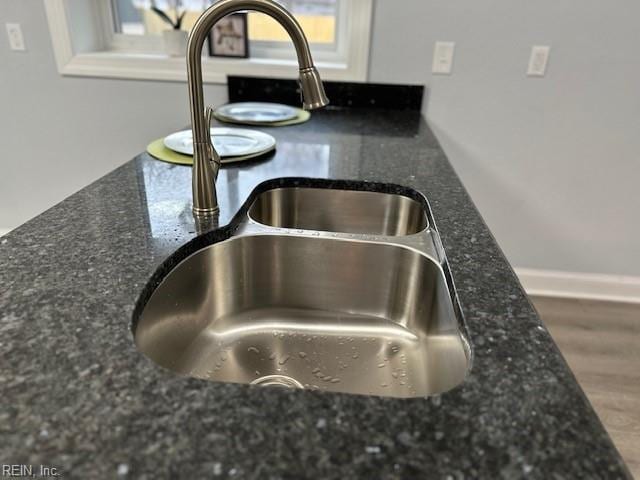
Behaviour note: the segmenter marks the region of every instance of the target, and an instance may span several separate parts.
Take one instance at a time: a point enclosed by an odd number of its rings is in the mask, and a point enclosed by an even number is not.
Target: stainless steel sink
[[[195,251],[169,272],[151,294],[134,322],[135,340],[139,350],[160,365],[178,373],[209,380],[396,397],[414,397],[435,394],[451,389],[463,380],[469,367],[469,353],[455,310],[452,291],[439,260],[425,246],[433,232],[426,228],[427,218],[421,204],[403,196],[397,205],[405,209],[421,208],[422,214],[390,214],[393,222],[374,221],[374,209],[367,210],[366,202],[360,204],[362,215],[371,215],[371,221],[361,222],[357,231],[375,226],[387,233],[422,231],[420,235],[401,237],[324,233],[320,231],[292,230],[262,226],[247,218],[230,238]],[[346,192],[342,191],[295,188],[264,192],[248,211],[251,219],[283,218],[274,212],[298,212],[290,218],[298,228],[336,228],[343,232],[349,228],[348,216],[335,220],[329,211],[307,222],[305,216],[310,210],[287,204],[291,201],[304,203],[311,199]],[[375,192],[348,192],[351,199],[372,199],[375,207],[398,200],[377,200]]]
[[[249,211],[249,217],[255,221],[269,226],[285,228],[378,235],[408,235],[417,233],[425,229],[428,223],[425,211],[419,203],[405,196],[395,194],[353,190],[341,190],[322,188],[310,188],[288,187],[268,190],[258,196]]]

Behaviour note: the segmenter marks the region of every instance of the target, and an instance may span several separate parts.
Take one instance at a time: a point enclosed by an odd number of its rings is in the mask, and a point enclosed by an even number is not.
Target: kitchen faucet
[[[187,62],[188,82],[193,138],[193,167],[192,176],[193,212],[196,217],[212,217],[217,215],[219,211],[215,184],[220,166],[220,158],[212,143],[210,133],[210,124],[213,114],[212,107],[204,108],[204,101],[201,58],[203,45],[214,25],[225,16],[238,11],[253,10],[269,15],[283,26],[293,41],[296,50],[299,67],[299,81],[304,109],[309,110],[320,108],[329,103],[319,75],[314,65],[307,40],[302,29],[291,13],[273,0],[220,0],[204,11],[191,30],[187,47]]]

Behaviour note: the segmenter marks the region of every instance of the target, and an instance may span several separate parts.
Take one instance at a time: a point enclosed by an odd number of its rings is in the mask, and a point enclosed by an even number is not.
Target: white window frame
[[[166,81],[186,81],[186,66],[184,58],[172,58],[158,51],[157,39],[131,35],[115,34],[110,0],[44,0],[54,52],[59,73],[66,76],[82,76],[107,78],[157,80]],[[343,40],[338,43],[339,48],[332,52],[311,46],[315,62],[324,80],[363,82],[367,80],[373,4],[373,0],[345,0],[340,2],[342,21],[337,22]],[[203,57],[203,82],[226,84],[226,75],[243,75],[285,78],[297,78],[296,60],[269,51],[269,58],[232,59]]]

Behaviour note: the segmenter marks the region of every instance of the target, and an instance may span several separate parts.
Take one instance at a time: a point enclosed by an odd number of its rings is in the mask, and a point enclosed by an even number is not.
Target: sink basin
[[[139,350],[160,365],[177,373],[209,380],[406,398],[436,394],[452,388],[463,380],[469,367],[469,353],[463,340],[443,270],[437,261],[415,249],[399,244],[352,239],[268,232],[234,237],[196,251],[172,269],[154,290],[134,323],[135,341]],[[376,198],[374,192],[319,191],[291,188],[265,192],[253,203],[251,217],[265,224],[311,228],[382,232],[389,235],[416,232],[426,226],[426,221],[409,198],[391,195]],[[342,208],[354,201],[348,214],[331,217],[313,209],[313,205],[332,206],[344,192],[350,199],[341,198]],[[356,213],[367,218],[353,223]]]
[[[369,191],[317,188],[284,187],[268,190],[257,197],[249,210],[249,217],[255,221],[273,227],[374,235],[397,236],[415,234],[427,228],[428,220],[422,205],[412,199],[402,195]]]

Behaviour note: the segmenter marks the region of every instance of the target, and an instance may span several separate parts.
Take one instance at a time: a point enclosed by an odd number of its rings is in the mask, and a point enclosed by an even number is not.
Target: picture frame
[[[209,55],[213,57],[240,58],[249,58],[248,26],[247,13],[234,13],[223,18],[214,25],[209,34],[208,43],[209,51]]]

